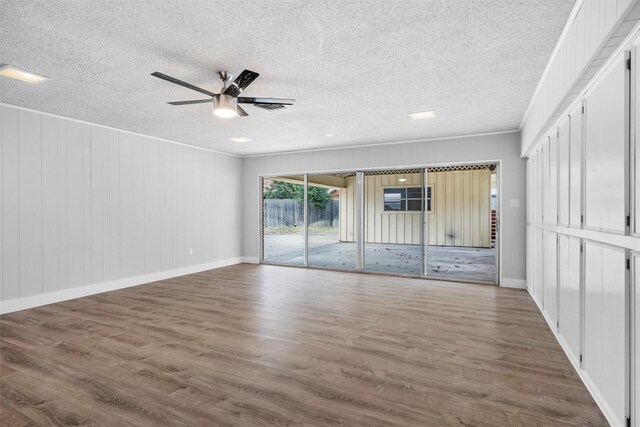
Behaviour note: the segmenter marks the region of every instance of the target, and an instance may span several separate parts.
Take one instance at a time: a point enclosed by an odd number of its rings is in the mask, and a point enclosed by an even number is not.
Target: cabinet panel
[[[585,143],[584,147],[585,163],[585,224],[587,228],[621,233],[625,233],[626,199],[627,180],[626,175],[628,158],[625,125],[625,117],[627,93],[626,70],[624,56],[621,55],[610,70],[605,74],[598,84],[589,91],[586,97],[585,128]]]
[[[549,166],[550,156],[549,141],[546,137],[540,151],[542,165],[541,166],[541,190],[543,213],[543,224],[550,224],[550,205],[549,182]]]
[[[617,424],[622,425],[626,414],[626,380],[628,373],[625,354],[627,346],[627,316],[626,255],[624,250],[592,242],[585,242],[585,283],[584,344],[583,365],[585,371],[608,404],[617,420]]]
[[[632,404],[632,419],[637,421],[640,416],[640,292],[639,288],[640,280],[640,254],[636,252],[633,256],[634,273],[633,286],[634,291],[633,294],[634,298],[632,302],[633,306],[633,317],[634,345],[631,354],[635,356],[633,361],[634,365],[634,376],[632,380],[633,399]]]
[[[557,132],[553,132],[549,137],[549,160],[548,205],[549,206],[548,213],[546,220],[546,223],[550,225],[557,225],[558,221],[558,143]]]
[[[569,223],[569,197],[570,189],[569,184],[570,138],[570,119],[568,117],[559,124],[557,141],[558,149],[558,224],[566,227]]]
[[[580,239],[572,236],[560,235],[558,245],[558,284],[559,292],[558,311],[559,331],[567,344],[574,362],[579,363],[580,347],[580,298],[581,294],[580,285],[581,264]]]
[[[569,182],[570,187],[569,194],[569,223],[571,227],[581,227],[581,222],[582,178],[581,174],[582,166],[582,127],[583,123],[582,118],[582,105],[578,105],[570,114],[569,147],[570,164],[569,167],[570,171]]]
[[[544,283],[544,302],[543,306],[545,312],[554,325],[557,321],[557,236],[555,232],[543,231],[543,267],[544,273],[543,277]]]

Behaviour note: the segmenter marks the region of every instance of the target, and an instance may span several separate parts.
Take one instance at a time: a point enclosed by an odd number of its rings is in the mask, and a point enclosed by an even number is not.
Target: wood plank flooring
[[[1,426],[41,425],[298,425],[492,425],[606,425],[606,421],[571,366],[528,294],[521,290],[370,275],[243,264],[0,316],[0,422]]]

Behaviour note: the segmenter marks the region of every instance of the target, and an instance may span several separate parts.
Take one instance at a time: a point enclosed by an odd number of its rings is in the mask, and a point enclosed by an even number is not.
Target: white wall
[[[501,184],[501,196],[503,200],[503,210],[501,214],[501,229],[503,244],[501,251],[503,284],[516,285],[523,281],[525,276],[525,208],[524,204],[525,192],[525,162],[519,156],[520,142],[518,133],[497,134],[467,137],[344,149],[326,150],[244,158],[244,214],[243,253],[245,257],[251,257],[257,260],[259,256],[259,212],[261,202],[259,198],[259,175],[281,175],[293,173],[352,170],[379,168],[420,166],[429,165],[500,160],[502,169]],[[520,199],[520,207],[510,207],[510,199]]]
[[[631,35],[602,67],[577,98],[542,135],[532,149],[527,164],[527,180],[530,189],[527,202],[528,289],[571,361],[610,423],[615,426],[624,425],[633,410],[628,403],[638,390],[635,382],[630,380],[634,363],[640,367],[636,343],[631,342],[632,320],[640,309],[637,299],[631,302],[638,283],[631,275],[632,255],[640,249],[640,236],[637,232],[640,224],[640,127],[640,63],[638,59],[640,34]],[[626,66],[629,55],[632,59],[630,71]],[[631,419],[631,425],[639,425],[638,419]]]
[[[1,218],[0,225],[1,249],[0,296],[4,311],[21,306],[18,301],[28,299],[33,304],[49,301],[46,295],[97,284],[114,283],[133,277],[154,279],[153,273],[170,271],[177,275],[186,267],[238,258],[241,254],[241,159],[126,132],[7,106],[0,106],[0,140]],[[81,291],[63,294],[71,296],[92,292]]]

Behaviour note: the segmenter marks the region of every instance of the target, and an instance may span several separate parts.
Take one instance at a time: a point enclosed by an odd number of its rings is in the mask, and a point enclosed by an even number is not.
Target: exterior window
[[[423,198],[422,195],[422,187],[406,187],[402,188],[384,188],[384,211],[409,212],[421,211]],[[426,202],[427,210],[429,213],[432,208],[432,187],[428,186],[426,190],[427,194]]]

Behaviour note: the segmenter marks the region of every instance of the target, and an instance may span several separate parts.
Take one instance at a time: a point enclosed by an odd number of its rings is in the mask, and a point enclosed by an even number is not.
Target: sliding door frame
[[[484,160],[461,162],[448,162],[388,167],[351,168],[336,170],[319,170],[302,172],[268,173],[258,175],[259,191],[259,263],[263,264],[336,271],[418,278],[434,280],[483,284],[500,286],[502,279],[502,241],[501,222],[502,200],[501,159]],[[364,269],[365,263],[364,241],[365,229],[365,209],[364,202],[365,172],[372,171],[393,171],[411,169],[423,169],[422,178],[422,185],[424,197],[426,197],[426,188],[428,184],[428,169],[438,167],[449,167],[485,164],[496,164],[496,241],[495,245],[496,253],[495,283],[451,278],[440,278],[427,275],[428,267],[427,259],[428,233],[427,221],[428,215],[425,215],[426,203],[423,202],[422,219],[421,245],[423,254],[422,258],[421,275],[414,275],[368,271]],[[357,226],[354,233],[354,238],[357,247],[356,264],[356,269],[344,269],[308,265],[308,217],[307,203],[308,175],[331,174],[336,173],[356,173],[356,210]],[[304,264],[300,265],[269,261],[264,259],[264,198],[263,179],[276,177],[285,178],[289,176],[304,176]]]

